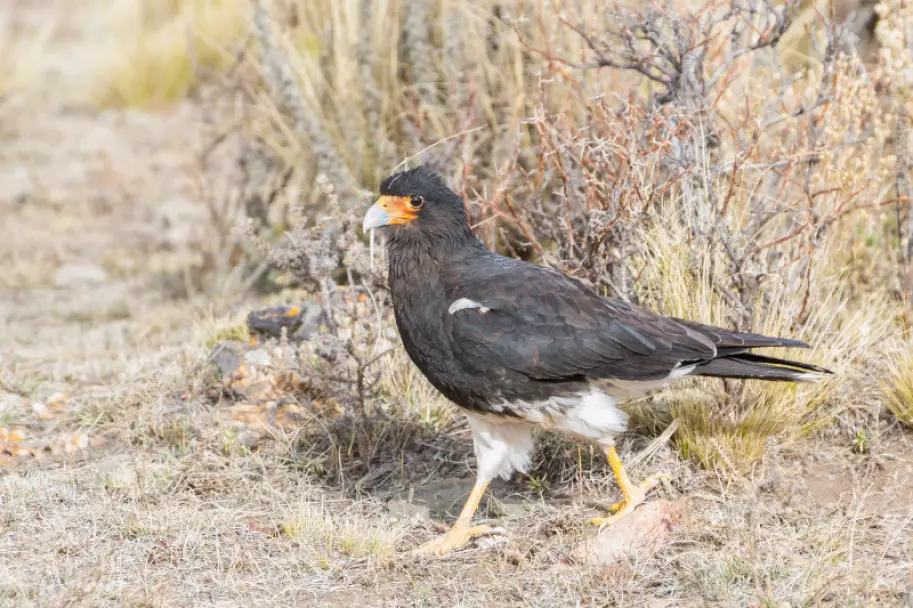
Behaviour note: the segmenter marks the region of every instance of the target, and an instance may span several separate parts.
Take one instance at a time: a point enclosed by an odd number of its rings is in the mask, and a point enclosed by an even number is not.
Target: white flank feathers
[[[531,455],[534,449],[533,426],[526,423],[504,418],[468,413],[467,418],[472,429],[474,449],[478,464],[478,478],[491,481],[496,475],[508,480],[513,471],[525,471],[531,463]]]
[[[596,441],[603,445],[614,445],[614,435],[624,432],[627,426],[628,416],[615,406],[619,400],[596,389],[592,389],[589,393],[582,395],[578,403],[560,416],[553,416],[551,429],[583,439]]]

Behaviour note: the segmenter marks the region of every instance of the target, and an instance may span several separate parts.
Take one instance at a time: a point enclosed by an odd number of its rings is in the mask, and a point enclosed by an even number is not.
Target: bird
[[[607,457],[624,499],[610,508],[610,515],[592,520],[603,527],[612,525],[631,513],[664,477],[656,474],[637,484],[630,480],[615,449],[616,437],[627,429],[627,416],[617,405],[626,398],[666,387],[682,378],[694,376],[798,382],[818,381],[831,371],[819,366],[757,354],[750,349],[765,347],[809,348],[805,342],[725,329],[659,314],[615,298],[602,296],[577,279],[560,272],[490,251],[473,233],[464,201],[429,167],[423,165],[393,174],[381,183],[379,199],[366,211],[362,226],[365,233],[376,229],[383,237],[388,261],[388,281],[395,320],[406,353],[430,383],[467,415],[477,462],[476,480],[460,515],[446,533],[412,550],[415,555],[443,556],[466,545],[473,538],[491,533],[489,526],[472,526],[472,520],[486,489],[497,475],[508,480],[513,472],[527,471],[534,449],[534,430],[543,429],[597,444]]]

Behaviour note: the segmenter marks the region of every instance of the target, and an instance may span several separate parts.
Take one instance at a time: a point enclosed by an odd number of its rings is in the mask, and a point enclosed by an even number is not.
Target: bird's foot
[[[461,549],[473,538],[490,535],[494,531],[490,526],[482,525],[471,527],[466,524],[461,526],[458,521],[448,532],[410,551],[412,556],[444,556],[455,550]]]
[[[664,480],[670,480],[671,476],[665,473],[660,473],[649,477],[636,486],[631,486],[626,493],[626,500],[616,503],[608,509],[612,515],[605,517],[597,517],[591,519],[591,524],[600,526],[600,531],[604,528],[612,525],[635,510],[646,498],[647,493],[652,489],[658,485]]]

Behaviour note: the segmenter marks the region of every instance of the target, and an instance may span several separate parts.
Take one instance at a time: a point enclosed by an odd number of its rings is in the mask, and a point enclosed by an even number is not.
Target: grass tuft
[[[223,341],[234,341],[247,342],[249,338],[249,331],[246,324],[241,323],[224,326],[215,327],[210,337],[207,341],[206,345],[208,349],[212,349],[217,344]]]
[[[401,534],[400,530],[383,520],[372,522],[356,513],[333,513],[322,505],[312,504],[302,504],[282,525],[283,532],[292,540],[298,543],[309,555],[309,560],[319,568],[324,569],[339,557],[387,559],[393,556],[396,544]]]
[[[206,76],[225,71],[234,61],[234,46],[241,40],[246,28],[247,11],[244,2],[237,0],[138,0],[109,15],[114,50],[103,65],[95,70],[96,78],[91,91],[91,101],[97,107],[144,107],[176,101],[192,93]]]
[[[883,388],[885,403],[892,413],[904,424],[913,428],[913,344],[908,343],[903,351],[898,353],[889,359],[889,368],[883,383]]]

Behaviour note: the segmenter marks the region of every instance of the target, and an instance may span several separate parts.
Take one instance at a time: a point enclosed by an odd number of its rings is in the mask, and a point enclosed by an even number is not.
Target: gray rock
[[[108,278],[106,272],[97,266],[92,264],[70,264],[59,267],[54,276],[54,285],[58,288],[65,288],[80,285],[96,285],[105,283]]]
[[[572,550],[569,561],[562,561],[556,566],[560,569],[574,564],[609,565],[625,559],[632,559],[634,555],[651,555],[661,550],[670,542],[671,531],[680,524],[682,505],[664,500],[656,500],[642,505],[610,527],[599,531],[595,537],[584,541]]]
[[[247,322],[251,331],[261,336],[276,338],[281,337],[284,329],[290,341],[307,341],[317,332],[326,326],[328,319],[322,307],[318,302],[309,301],[298,304],[281,305],[254,311],[248,314]]]
[[[536,504],[529,504],[517,501],[503,501],[490,498],[488,504],[489,512],[490,516],[494,517],[510,519],[520,519],[528,515],[531,509]]]
[[[391,516],[397,520],[422,521],[427,521],[431,519],[430,514],[430,508],[426,505],[418,504],[406,500],[398,499],[393,499],[388,502],[386,506]]]
[[[210,361],[219,371],[222,375],[226,377],[232,374],[240,367],[244,352],[244,345],[237,341],[222,341],[215,345],[212,350],[210,356]]]
[[[295,332],[294,337],[297,340],[308,340],[323,327],[327,324],[328,320],[326,315],[321,305],[316,302],[307,302],[302,304],[303,311],[301,317],[301,327]]]

